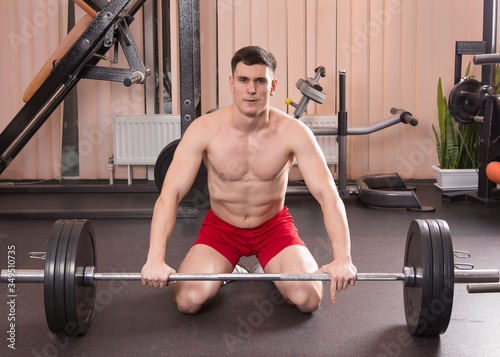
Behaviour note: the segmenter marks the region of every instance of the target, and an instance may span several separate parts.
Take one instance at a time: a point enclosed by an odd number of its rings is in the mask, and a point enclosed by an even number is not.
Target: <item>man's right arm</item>
[[[172,161],[164,181],[161,193],[155,205],[152,219],[150,237],[150,246],[148,254],[147,261],[142,270],[142,281],[144,285],[150,285],[154,287],[162,287],[167,286],[168,276],[175,271],[165,263],[166,250],[167,244],[172,232],[177,218],[177,210],[179,203],[191,188],[199,169],[206,147],[202,136],[199,123],[193,122],[183,137],[176,150]]]

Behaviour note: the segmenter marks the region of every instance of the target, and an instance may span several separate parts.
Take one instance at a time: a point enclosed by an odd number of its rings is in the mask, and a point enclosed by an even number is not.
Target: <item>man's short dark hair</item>
[[[235,70],[238,63],[243,62],[244,64],[249,66],[257,64],[261,64],[266,65],[274,74],[276,70],[277,64],[275,57],[268,51],[258,46],[248,46],[242,48],[235,53],[231,61],[232,74],[234,75]]]

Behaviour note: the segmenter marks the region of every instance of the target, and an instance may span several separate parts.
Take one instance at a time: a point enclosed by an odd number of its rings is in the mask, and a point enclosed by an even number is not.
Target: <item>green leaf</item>
[[[436,142],[436,148],[440,167],[443,167],[443,158],[442,154],[441,143],[439,139],[439,136],[435,128],[434,124],[432,124],[432,128],[435,136]]]
[[[447,108],[446,99],[443,95],[441,78],[439,78],[437,92],[437,98],[438,114],[439,130],[441,138],[441,144],[442,146],[445,140],[445,128],[446,110]]]
[[[470,60],[469,63],[465,73],[465,77],[468,77],[470,73],[471,64]]]
[[[460,143],[458,166],[460,168],[469,169],[476,168],[478,162],[479,156],[479,147],[477,144],[480,132],[480,123],[475,122],[467,125],[460,124],[458,128],[459,132],[461,133],[464,140],[459,139]],[[467,149],[469,152],[468,154]]]
[[[445,137],[445,146],[446,154],[444,157],[444,164],[445,168],[453,169],[457,168],[458,156],[458,144],[455,131],[455,127],[453,119],[448,111],[446,116]]]

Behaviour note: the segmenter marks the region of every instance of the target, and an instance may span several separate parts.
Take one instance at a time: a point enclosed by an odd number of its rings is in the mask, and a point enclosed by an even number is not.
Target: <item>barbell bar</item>
[[[169,277],[169,281],[330,281],[330,275],[323,273],[280,273],[276,274],[256,273],[229,273],[225,274],[207,273],[172,273]],[[101,273],[95,272],[95,266],[86,266],[84,270],[83,274],[76,273],[76,279],[83,279],[85,286],[92,286],[94,281],[142,281],[141,273],[135,272],[103,272]],[[461,284],[485,284],[486,287],[495,285],[486,283],[497,283],[500,278],[500,270],[490,269],[462,270],[454,269],[454,283]],[[412,287],[415,283],[415,273],[413,267],[403,267],[403,273],[358,273],[356,276],[356,281],[376,281],[380,282],[395,281],[403,281],[405,287]],[[44,283],[45,279],[45,271],[41,269],[17,269],[14,274],[10,273],[7,269],[2,269],[0,275],[0,283],[8,283],[10,279],[14,278],[16,283]]]
[[[454,269],[454,254],[449,227],[445,221],[430,219],[416,219],[411,222],[407,235],[402,273],[358,273],[355,279],[359,281],[403,281],[405,314],[408,329],[411,334],[422,336],[436,336],[445,332],[450,321],[455,283],[481,284],[483,292],[495,289],[499,282],[499,270],[464,270]],[[43,283],[45,312],[47,323],[52,333],[65,333],[71,335],[82,335],[86,333],[94,316],[94,307],[97,282],[118,280],[141,281],[141,273],[102,273],[96,271],[96,255],[95,232],[89,220],[59,220],[53,225],[45,257],[45,268],[37,270],[1,270],[0,281],[4,283]],[[170,275],[170,281],[216,280],[221,281],[238,281],[259,280],[282,281],[306,281],[310,280],[329,281],[331,277],[327,274],[256,274],[252,273],[238,274],[187,274],[175,273]]]

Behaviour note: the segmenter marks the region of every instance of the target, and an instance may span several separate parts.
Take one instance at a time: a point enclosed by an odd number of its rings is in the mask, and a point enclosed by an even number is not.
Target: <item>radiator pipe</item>
[[[113,171],[114,169],[114,156],[112,152],[109,152],[108,155],[108,161],[109,175],[109,179],[110,185],[113,185],[114,183]]]

